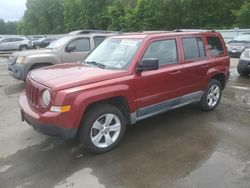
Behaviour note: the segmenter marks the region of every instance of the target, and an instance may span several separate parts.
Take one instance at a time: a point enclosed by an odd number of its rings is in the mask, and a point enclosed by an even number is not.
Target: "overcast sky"
[[[26,10],[26,5],[25,7],[26,0],[0,0],[0,19],[2,19],[6,21],[15,21],[20,19],[23,15],[25,10]]]

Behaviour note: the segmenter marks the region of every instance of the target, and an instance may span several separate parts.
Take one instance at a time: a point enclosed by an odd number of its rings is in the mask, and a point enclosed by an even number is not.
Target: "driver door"
[[[182,80],[181,82],[182,74],[182,66],[179,60],[179,54],[177,46],[177,38],[170,38],[162,40],[154,41],[150,43],[142,59],[158,58],[159,62],[159,70],[147,71],[137,73],[136,78],[136,95],[137,97],[136,102],[138,110],[138,116],[146,116],[161,110],[161,109],[166,107],[164,102],[174,99],[178,100],[178,96],[182,96]],[[175,105],[179,101],[174,101]]]
[[[64,50],[62,58],[62,62],[65,63],[69,63],[78,61],[83,59],[87,56],[91,49],[90,40],[89,38],[78,38],[71,41],[71,42],[67,44]],[[70,49],[71,47],[71,50],[67,50]]]

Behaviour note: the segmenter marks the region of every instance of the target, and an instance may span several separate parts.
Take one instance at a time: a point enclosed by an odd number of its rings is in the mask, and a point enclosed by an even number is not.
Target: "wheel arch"
[[[212,76],[210,80],[214,79],[219,81],[221,83],[222,89],[224,89],[226,84],[226,78],[224,73],[216,73],[216,74]]]
[[[94,102],[87,105],[82,115],[81,121],[83,120],[86,113],[88,111],[92,108],[96,107],[96,106],[104,104],[108,104],[116,106],[119,110],[120,109],[124,116],[127,124],[131,123],[130,122],[130,114],[129,109],[128,102],[124,96],[114,96],[116,97],[111,97],[106,99],[102,99]]]

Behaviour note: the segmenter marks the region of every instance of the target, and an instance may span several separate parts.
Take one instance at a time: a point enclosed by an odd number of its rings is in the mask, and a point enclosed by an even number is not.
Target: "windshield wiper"
[[[105,65],[94,61],[90,61],[88,62],[84,61],[84,63],[88,64],[92,64],[100,68],[105,69],[106,66]]]

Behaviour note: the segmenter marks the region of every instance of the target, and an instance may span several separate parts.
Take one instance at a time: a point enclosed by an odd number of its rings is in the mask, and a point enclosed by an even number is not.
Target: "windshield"
[[[61,47],[67,43],[68,41],[72,39],[72,37],[71,36],[68,36],[64,37],[52,42],[53,43],[49,43],[51,44],[45,48],[53,49],[57,49]]]
[[[88,56],[84,62],[86,63],[90,62],[94,63],[93,62],[101,64],[106,68],[111,69],[115,69],[122,70],[127,69],[134,55],[138,49],[140,45],[142,40],[140,39],[126,39],[110,38],[105,40]]]
[[[250,43],[250,34],[243,34],[241,35],[240,35],[234,38],[234,41],[249,41]]]

